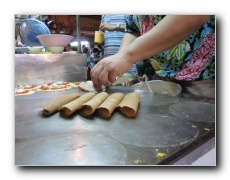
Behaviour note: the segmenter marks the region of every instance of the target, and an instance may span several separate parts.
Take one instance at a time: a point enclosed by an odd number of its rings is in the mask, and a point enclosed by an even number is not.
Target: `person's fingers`
[[[95,65],[93,69],[92,69],[90,74],[92,82],[93,82],[95,89],[99,90],[102,89],[102,86],[100,82],[99,83],[99,78],[98,78],[100,74],[103,69],[103,66],[101,66]]]
[[[112,61],[114,57],[112,56],[109,57],[104,59],[103,59],[94,66],[91,71],[91,80],[92,80],[94,85],[96,89],[100,89],[102,85],[106,86],[106,87],[111,85],[116,81],[116,77],[122,73],[123,71],[121,67],[118,67],[120,66],[115,63],[118,61]]]
[[[100,63],[98,63],[91,69],[91,76],[96,76],[97,75],[97,73],[99,70],[102,70],[104,66],[103,65],[102,66],[100,66]],[[101,68],[102,68],[102,69]]]
[[[106,86],[106,87],[111,85],[111,82],[109,82],[108,77],[109,73],[106,69],[105,67],[101,72],[99,76],[98,75],[98,80],[100,83],[101,84],[105,86]]]
[[[118,76],[117,70],[116,72],[114,69],[109,70],[105,68],[101,73],[98,78],[99,78],[99,82],[105,86],[110,86],[116,81],[116,77]]]
[[[118,75],[114,73],[109,73],[108,77],[108,81],[112,84],[116,81],[116,78]]]

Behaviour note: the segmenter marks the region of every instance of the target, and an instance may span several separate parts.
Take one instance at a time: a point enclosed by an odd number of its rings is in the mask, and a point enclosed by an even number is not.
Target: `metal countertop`
[[[78,90],[78,88],[73,88],[68,90],[52,92],[36,92],[32,95],[20,96],[15,97],[15,165],[23,166],[26,165],[78,166],[112,166],[135,165],[170,165],[204,143],[215,136],[215,105],[210,103],[194,101],[186,99],[141,91],[135,91],[141,95],[141,99],[136,118],[128,118],[124,116],[117,110],[113,113],[110,119],[103,119],[94,114],[92,117],[82,117],[76,112],[70,118],[62,117],[59,112],[45,118],[41,113],[43,111],[37,105],[51,100],[64,94],[75,92],[82,94],[87,93]],[[116,86],[112,86],[107,93],[121,92],[125,94],[134,91],[128,87]],[[158,153],[165,153],[165,157],[157,157]]]

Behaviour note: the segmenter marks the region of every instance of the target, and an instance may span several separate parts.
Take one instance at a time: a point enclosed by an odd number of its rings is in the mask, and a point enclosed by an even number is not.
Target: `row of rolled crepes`
[[[65,116],[69,116],[75,112],[75,111],[79,111],[81,116],[88,116],[92,115],[96,112],[101,118],[109,118],[117,107],[121,113],[128,117],[135,117],[137,113],[138,108],[140,101],[140,95],[134,92],[126,94],[126,95],[122,93],[118,92],[114,93],[110,95],[105,92],[98,93],[98,94],[91,92],[85,94],[81,95],[77,93],[73,93],[64,95],[58,98],[46,103],[39,105],[39,107],[43,108],[42,114],[46,116],[49,116],[58,111],[59,111]]]

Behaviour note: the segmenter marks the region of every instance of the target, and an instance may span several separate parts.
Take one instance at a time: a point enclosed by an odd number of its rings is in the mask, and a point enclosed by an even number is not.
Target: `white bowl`
[[[40,42],[43,46],[48,47],[64,47],[68,45],[73,37],[74,36],[59,34],[44,34],[42,35],[37,35],[36,37]]]
[[[47,49],[48,51],[53,53],[54,54],[62,54],[63,50],[64,52],[64,47],[47,47]]]
[[[27,48],[29,49],[28,53],[31,54],[37,54],[42,51],[42,48],[44,47],[31,47]]]

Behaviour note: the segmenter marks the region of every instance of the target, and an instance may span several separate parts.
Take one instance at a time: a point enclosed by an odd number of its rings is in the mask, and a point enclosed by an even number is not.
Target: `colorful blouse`
[[[201,26],[192,34],[179,44],[174,47],[170,49],[160,53],[150,58],[151,63],[157,75],[163,77],[168,77],[177,80],[189,81],[205,79],[215,78],[215,17],[213,14],[208,21],[208,22]],[[152,29],[156,24],[162,20],[166,16],[160,15],[130,15],[126,17],[126,28],[125,32],[130,33],[138,32],[142,35]]]

